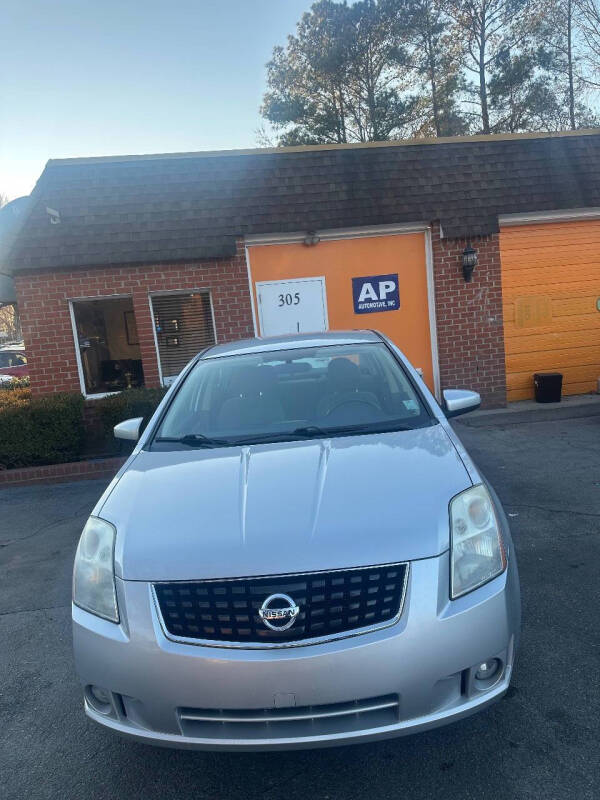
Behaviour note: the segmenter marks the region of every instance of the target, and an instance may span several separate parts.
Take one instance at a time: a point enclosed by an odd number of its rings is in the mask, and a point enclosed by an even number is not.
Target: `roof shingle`
[[[499,214],[600,206],[600,131],[561,135],[468,138],[417,143],[378,143],[374,146],[311,147],[261,151],[186,154],[49,161],[34,191],[32,209],[9,255],[9,265],[13,270],[126,264],[225,257],[234,254],[237,236],[440,220],[446,237],[482,235],[497,231]],[[60,211],[60,224],[52,225],[45,207]]]

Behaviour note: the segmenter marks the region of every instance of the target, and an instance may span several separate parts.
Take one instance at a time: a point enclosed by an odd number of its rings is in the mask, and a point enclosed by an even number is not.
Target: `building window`
[[[78,350],[81,379],[86,395],[100,394],[144,385],[143,371],[132,297],[123,298],[100,298],[96,300],[72,301],[73,320]]]
[[[158,294],[151,297],[152,312],[160,367],[163,383],[167,386],[198,352],[215,343],[215,336],[210,296],[208,292]]]

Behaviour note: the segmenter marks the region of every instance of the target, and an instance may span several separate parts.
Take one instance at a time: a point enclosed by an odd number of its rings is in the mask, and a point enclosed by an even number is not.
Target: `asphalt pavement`
[[[488,710],[448,727],[386,742],[312,751],[230,754],[166,750],[123,741],[84,718],[80,688],[73,670],[70,636],[70,584],[72,561],[80,530],[103,487],[103,481],[0,490],[0,796],[6,800],[125,798],[268,800],[383,798],[410,800],[592,799],[600,797],[600,591],[600,416],[532,421],[498,415],[454,423],[464,442],[500,496],[511,521],[521,575],[523,602],[522,643],[509,695]]]

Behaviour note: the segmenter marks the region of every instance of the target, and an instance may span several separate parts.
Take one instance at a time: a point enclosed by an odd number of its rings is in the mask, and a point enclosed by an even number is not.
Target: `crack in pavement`
[[[551,508],[543,506],[524,504],[513,504],[509,502],[505,502],[504,505],[508,508],[516,508],[538,510],[553,513],[569,514],[595,518],[600,518],[600,513],[578,511],[569,508],[561,509]]]
[[[5,542],[0,543],[0,548],[8,547],[9,545],[16,544],[26,541],[41,533],[50,529],[62,523],[78,517],[89,507],[89,503],[86,502],[85,504],[69,515],[49,523],[46,523],[31,533],[21,538],[9,540]]]
[[[40,611],[44,611],[64,609],[69,608],[71,604],[63,604],[61,605],[35,608],[25,609],[10,610],[8,611],[0,612],[0,617],[8,616],[13,615],[25,613],[30,613]]]

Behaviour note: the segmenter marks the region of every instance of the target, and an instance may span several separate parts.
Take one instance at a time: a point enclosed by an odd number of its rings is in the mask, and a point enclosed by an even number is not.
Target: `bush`
[[[4,391],[0,391],[0,414],[4,408],[13,407],[16,405],[27,405],[31,399],[31,391],[27,388],[15,388],[17,387]]]
[[[122,442],[114,439],[113,429],[116,424],[131,417],[143,417],[145,426],[166,393],[166,389],[133,389],[90,402],[84,416],[84,399],[79,393],[57,394],[31,398],[30,389],[16,386],[6,391],[0,391],[0,469],[66,462],[101,455],[125,454],[132,449],[134,443]]]
[[[113,441],[113,429],[116,424],[130,418],[143,417],[144,421],[141,430],[145,427],[166,393],[166,389],[157,389],[141,388],[125,390],[119,394],[113,395],[93,402],[98,411],[102,434],[105,442]]]
[[[8,468],[66,462],[78,459],[83,451],[85,436],[83,417],[83,396],[75,393],[52,395],[31,399],[30,389],[16,389],[0,393],[0,468]]]

